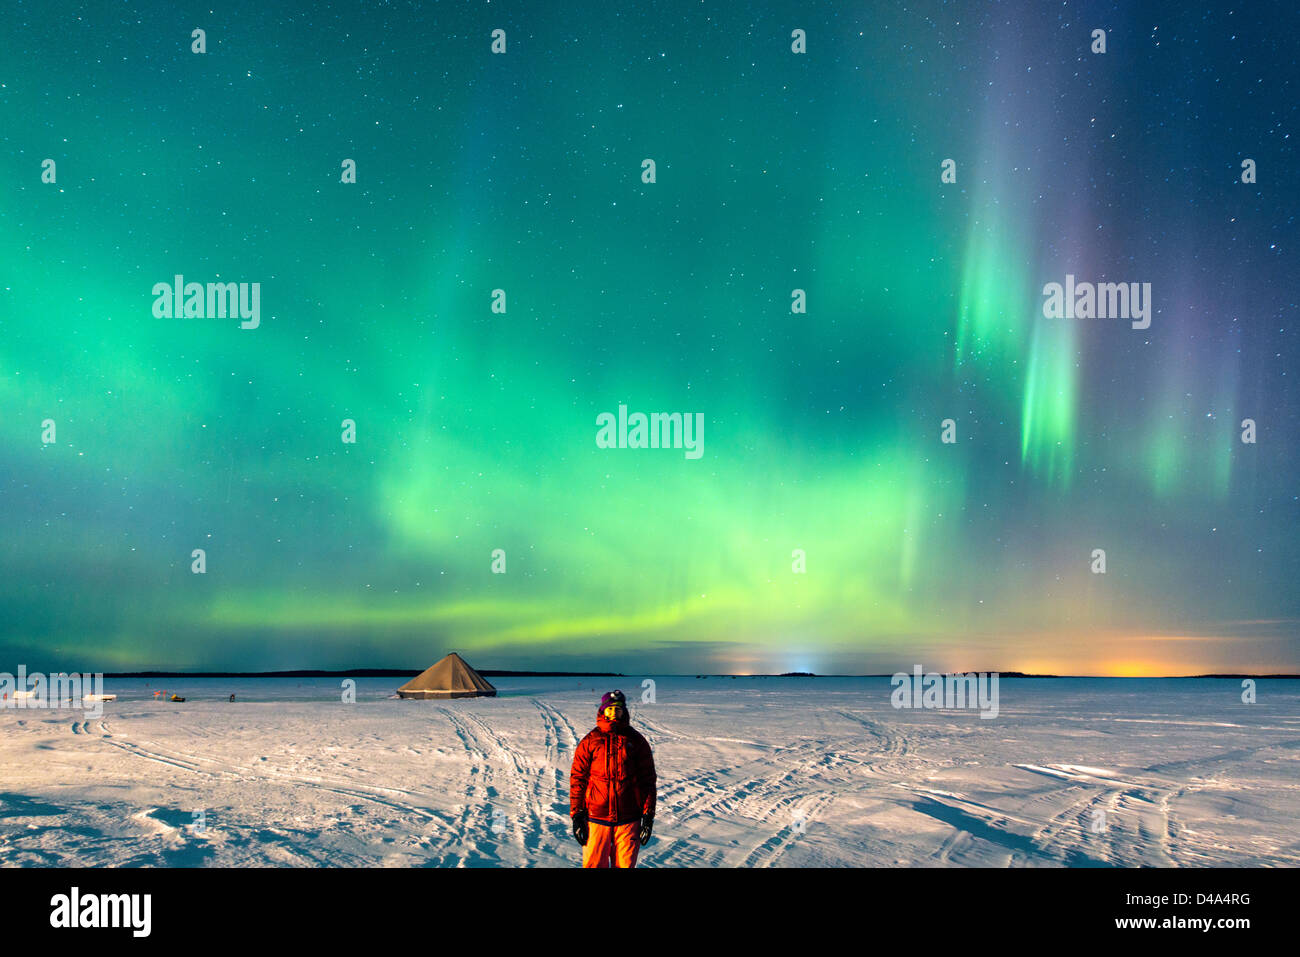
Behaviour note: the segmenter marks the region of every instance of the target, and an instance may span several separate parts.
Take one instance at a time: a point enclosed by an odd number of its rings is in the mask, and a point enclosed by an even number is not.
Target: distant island
[[[200,672],[153,671],[105,673],[104,678],[340,678],[405,678],[422,673],[423,668],[407,669],[296,670],[263,672],[204,671]],[[626,678],[626,674],[601,672],[539,671],[482,670],[477,671],[483,676],[500,677],[603,677]]]

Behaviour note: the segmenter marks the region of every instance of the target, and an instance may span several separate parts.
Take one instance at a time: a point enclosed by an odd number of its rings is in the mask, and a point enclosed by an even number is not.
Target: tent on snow
[[[453,652],[398,689],[398,694],[400,698],[423,699],[435,698],[439,699],[484,696],[496,696],[497,690],[457,654]]]

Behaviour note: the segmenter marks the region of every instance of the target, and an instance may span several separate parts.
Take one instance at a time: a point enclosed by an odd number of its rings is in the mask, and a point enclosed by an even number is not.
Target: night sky
[[[915,4],[623,3],[191,4],[4,3],[0,48],[0,670],[270,669],[425,666],[454,649],[482,669],[855,673],[940,668],[1114,675],[1300,671],[1297,134],[1300,14],[1293,5],[1002,3]],[[189,282],[260,282],[260,320],[155,317],[153,287],[180,274]],[[1044,285],[1081,282],[1151,283],[1150,328],[1121,319],[1044,317]],[[628,411],[701,413],[704,450],[598,448],[597,416]],[[206,30],[207,53],[191,53],[193,29]],[[791,312],[792,290],[806,291],[807,313]],[[1106,30],[1106,53],[1091,53],[1093,29]],[[343,160],[356,160],[356,183],[340,182]],[[506,30],[506,53],[490,52],[495,28]]]

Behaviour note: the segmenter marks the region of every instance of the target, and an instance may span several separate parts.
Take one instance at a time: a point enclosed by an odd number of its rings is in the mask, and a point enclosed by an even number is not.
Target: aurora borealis
[[[874,673],[925,667],[1108,675],[1300,671],[1300,560],[1296,378],[1297,102],[1293,7],[1064,4],[671,4],[273,4],[6,5],[0,73],[0,658],[47,671],[422,667],[454,649],[483,669]],[[1066,279],[1151,284],[1152,322],[1044,318],[1042,287]],[[597,418],[620,409],[702,414],[705,453],[596,446]],[[155,317],[151,289],[179,275],[198,282],[260,282],[261,320]],[[206,30],[207,53],[191,53],[192,29]],[[1106,53],[1089,51],[1094,28],[1107,30]],[[807,53],[791,52],[793,29],[807,31]],[[343,160],[356,160],[356,183],[340,182]],[[806,291],[807,313],[791,313],[793,290]],[[206,573],[191,573],[192,550],[206,551]]]

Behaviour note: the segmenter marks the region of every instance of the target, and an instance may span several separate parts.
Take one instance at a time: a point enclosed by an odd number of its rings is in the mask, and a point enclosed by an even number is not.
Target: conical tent
[[[457,654],[453,652],[398,689],[398,695],[402,698],[424,699],[433,698],[456,698],[497,695],[497,690]]]

